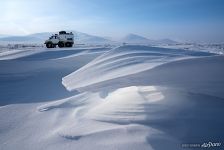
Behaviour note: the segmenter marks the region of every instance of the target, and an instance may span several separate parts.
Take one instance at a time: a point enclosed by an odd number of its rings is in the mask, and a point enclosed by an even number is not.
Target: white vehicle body
[[[49,37],[49,39],[45,41],[46,47],[49,48],[53,48],[57,46],[57,44],[60,48],[63,47],[72,47],[74,43],[74,34],[72,32],[68,33],[67,33],[64,31],[60,31],[59,34],[51,35],[53,36]]]

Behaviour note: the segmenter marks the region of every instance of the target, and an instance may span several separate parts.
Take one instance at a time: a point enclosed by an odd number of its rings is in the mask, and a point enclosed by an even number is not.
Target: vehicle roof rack
[[[66,34],[66,31],[60,31],[59,34]]]

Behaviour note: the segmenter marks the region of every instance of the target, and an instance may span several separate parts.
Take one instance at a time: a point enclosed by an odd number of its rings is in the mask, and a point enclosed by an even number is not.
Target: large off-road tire
[[[58,47],[62,48],[66,45],[62,42],[59,42],[58,45]]]
[[[70,47],[73,47],[73,43],[70,43]]]
[[[65,47],[72,47],[72,43],[71,42],[67,42],[66,44],[65,42]]]
[[[47,42],[49,43],[46,43],[46,47],[49,48],[53,48],[54,47],[52,43],[51,42]]]

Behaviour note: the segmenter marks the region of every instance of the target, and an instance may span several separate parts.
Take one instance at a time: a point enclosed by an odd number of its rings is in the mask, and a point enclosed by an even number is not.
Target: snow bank
[[[104,91],[107,93],[116,89],[119,88],[131,86],[146,86],[150,85],[159,86],[167,86],[171,87],[178,88],[192,92],[221,97],[224,98],[223,92],[224,86],[224,70],[223,66],[224,62],[224,56],[213,56],[187,59],[175,61],[156,66],[154,68],[137,73],[128,75],[124,77],[113,78],[93,84],[88,85],[84,87],[76,88],[81,91],[91,91],[95,92]]]
[[[181,149],[180,145],[183,143],[191,143],[196,141],[201,144],[206,141],[209,141],[211,138],[216,141],[223,137],[222,125],[224,125],[224,121],[220,119],[224,111],[223,112],[224,103],[222,98],[201,94],[191,93],[178,89],[165,87],[145,86],[132,86],[118,89],[110,93],[104,98],[100,97],[100,93],[85,93],[69,99],[58,102],[53,102],[38,108],[39,111],[53,113],[57,112],[58,115],[63,117],[63,123],[52,133],[54,137],[57,135],[62,138],[77,142],[70,142],[68,149],[77,148],[89,149],[89,145],[93,149],[105,149],[105,147],[110,147],[106,149],[130,149],[131,147],[143,149],[156,149],[163,150],[164,148],[173,149]],[[73,111],[65,114],[64,116],[64,112]]]
[[[67,91],[61,83],[61,79],[68,74],[88,63],[90,61],[104,52],[108,50],[108,48],[86,48],[82,49],[68,49],[36,50],[25,50],[21,52],[10,53],[10,57],[7,55],[2,55],[0,62],[0,105],[12,104],[17,103],[29,103],[50,101],[63,98],[74,95],[78,91],[71,92]]]
[[[86,150],[90,149],[105,150],[128,150],[132,149],[151,150],[160,150],[169,149],[176,150],[183,149],[180,144],[191,143],[202,144],[209,141],[219,142],[224,136],[223,130],[224,122],[222,118],[224,103],[224,72],[223,68],[224,56],[218,56],[208,53],[141,46],[123,46],[107,52],[103,50],[84,51],[77,53],[66,53],[54,51],[36,54],[12,60],[0,61],[0,73],[1,89],[0,99],[8,105],[0,106],[0,142],[2,150],[17,149],[29,150],[34,149],[43,149],[54,150],[65,149],[69,150],[78,149]],[[67,89],[74,91],[78,89],[80,93],[71,93],[62,88],[61,80],[63,76],[63,83]]]
[[[88,86],[120,77],[138,73],[147,70],[151,69],[159,65],[172,61],[180,59],[185,59],[190,57],[203,56],[209,56],[214,54],[202,52],[191,51],[172,49],[158,48],[154,47],[142,46],[123,46],[114,49],[100,56],[94,60],[78,70],[67,76],[63,78],[62,82],[65,87],[70,91],[76,89],[83,88]]]
[[[22,57],[28,56],[30,55],[34,55],[34,54],[42,52],[42,50],[7,50],[9,51],[4,51],[0,53],[0,60],[5,60],[16,59]]]

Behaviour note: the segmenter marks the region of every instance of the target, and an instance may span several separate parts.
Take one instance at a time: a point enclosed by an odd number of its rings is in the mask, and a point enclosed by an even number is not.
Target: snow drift
[[[56,99],[64,98],[70,96],[75,95],[76,91],[72,92],[68,92],[63,86],[61,82],[62,77],[81,67],[101,54],[108,50],[108,48],[91,48],[91,50],[87,49],[65,49],[45,50],[47,49],[39,50],[23,50],[14,52],[7,54],[5,53],[0,56],[0,75],[0,105],[4,105],[14,103],[28,103],[50,101]]]
[[[183,50],[169,49],[152,47],[144,46],[125,46],[116,48],[100,56],[88,64],[69,75],[63,78],[63,83],[68,90],[78,89],[91,86],[93,84],[97,84],[110,80],[125,76],[125,80],[128,80],[127,75],[135,74],[144,71],[149,70],[159,65],[176,60],[181,59],[185,59],[190,57],[205,56],[215,55],[214,54],[202,52],[191,51]],[[148,78],[142,78],[143,82]],[[163,76],[163,74],[159,74],[159,76]]]
[[[170,149],[175,150],[184,149],[180,144],[191,143],[198,143],[200,147],[203,143],[211,141],[218,142],[224,138],[224,133],[222,129],[224,122],[222,118],[224,103],[224,71],[223,67],[224,63],[224,56],[210,53],[173,49],[159,48],[134,45],[118,47],[110,50],[94,50],[90,49],[71,54],[56,51],[44,53],[40,53],[7,61],[2,60],[0,67],[5,68],[0,71],[1,87],[14,87],[12,99],[24,98],[24,93],[18,96],[20,84],[11,82],[6,82],[10,79],[18,80],[26,86],[34,84],[39,85],[32,76],[28,79],[21,80],[17,75],[33,73],[37,70],[43,73],[45,67],[50,73],[47,79],[56,74],[56,76],[57,81],[54,86],[47,86],[55,92],[50,94],[56,95],[64,90],[57,88],[61,83],[61,76],[63,75],[62,83],[70,91],[80,91],[70,95],[62,94],[65,97],[51,97],[51,102],[34,101],[30,92],[26,93],[31,102],[29,103],[25,102],[21,104],[16,101],[7,105],[0,107],[0,137],[1,149],[5,150],[14,149],[22,149],[26,150],[35,149],[70,149],[127,150],[134,149],[149,150],[159,150]],[[9,95],[9,88],[6,88],[1,98],[7,98]],[[9,67],[17,64],[18,66],[14,68]],[[57,76],[58,72],[63,72],[60,76]],[[43,86],[49,83],[44,81]],[[45,73],[42,77],[46,77]],[[57,70],[55,74],[54,69]],[[40,92],[39,95],[44,94]]]

